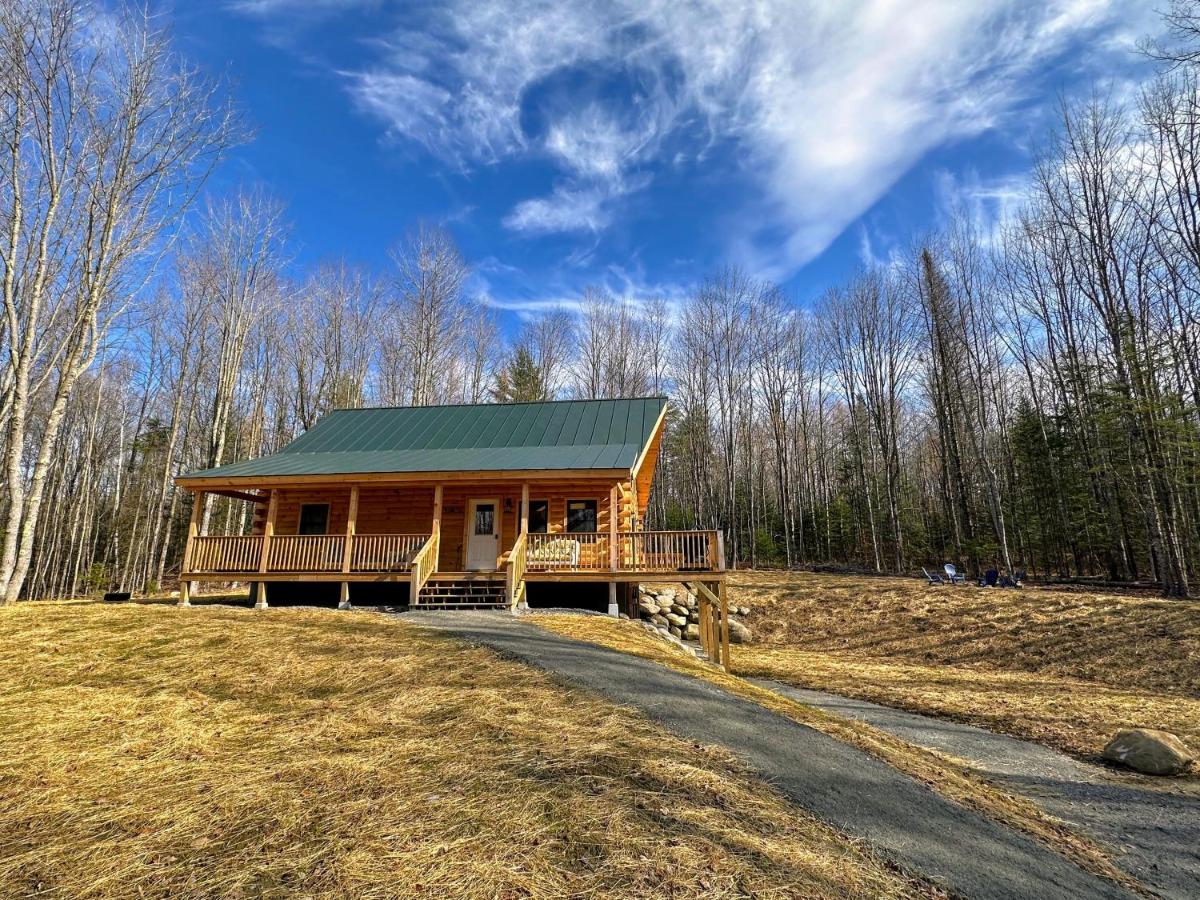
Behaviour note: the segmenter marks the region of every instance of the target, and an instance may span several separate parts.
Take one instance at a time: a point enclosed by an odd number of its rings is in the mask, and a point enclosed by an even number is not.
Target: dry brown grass
[[[1200,604],[1075,590],[1025,589],[1021,591],[926,585],[913,579],[879,578],[764,572],[735,574],[731,581],[733,602],[750,606],[755,643],[733,650],[736,670],[960,720],[1042,742],[1078,756],[1094,759],[1117,728],[1142,725],[1175,732],[1193,747],[1200,748]]]
[[[30,604],[0,611],[0,895],[82,897],[390,896],[537,897],[904,896],[919,890],[847,838],[797,811],[723,752],[679,740],[631,712],[556,684],[538,671],[381,616],[295,609],[258,612],[222,608]]]
[[[1038,673],[1183,696],[1200,697],[1200,603],[1081,591],[1028,588],[1020,590],[927,585],[915,579],[861,577],[792,573],[733,573],[730,582],[732,602],[751,606],[756,645],[852,654],[856,656]]]
[[[1138,890],[1139,886],[1113,866],[1107,854],[1098,846],[1042,812],[1028,800],[1014,796],[980,779],[966,766],[943,755],[914,746],[863,723],[828,714],[761,687],[686,654],[658,638],[648,635],[640,625],[597,616],[539,615],[531,621],[554,632],[655,661],[681,672],[703,678],[734,694],[860,748],[926,784],[949,799],[1033,836],[1088,870]],[[733,662],[737,672],[738,658],[735,654]]]

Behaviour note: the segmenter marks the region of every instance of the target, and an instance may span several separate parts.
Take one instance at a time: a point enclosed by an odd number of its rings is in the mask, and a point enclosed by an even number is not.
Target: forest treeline
[[[1162,74],[1126,103],[1103,95],[1062,106],[1060,124],[1045,140],[1019,211],[996,225],[959,210],[942,230],[803,303],[743,269],[717,267],[684,297],[621,297],[590,287],[570,304],[528,316],[507,336],[494,307],[472,293],[471,266],[445,227],[419,223],[397,241],[384,268],[369,272],[336,260],[299,273],[291,258],[286,210],[259,190],[210,199],[201,184],[226,148],[243,135],[217,94],[181,65],[149,22],[125,14],[102,45],[91,39],[86,8],[70,2],[0,4],[0,54],[14,61],[0,72],[0,257],[5,313],[0,325],[0,446],[5,470],[0,500],[0,598],[68,596],[108,589],[156,590],[177,574],[190,504],[171,479],[182,472],[273,452],[336,407],[668,395],[672,409],[646,527],[722,527],[731,564],[758,566],[835,565],[905,573],[941,564],[1158,582],[1168,596],[1187,596],[1200,580],[1200,93],[1193,54],[1194,4],[1176,2],[1168,16],[1176,47],[1144,47],[1163,61]],[[210,497],[203,527],[233,534],[250,528],[246,503]]]

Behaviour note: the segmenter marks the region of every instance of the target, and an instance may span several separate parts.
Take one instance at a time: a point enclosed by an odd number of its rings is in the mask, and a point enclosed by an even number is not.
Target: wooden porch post
[[[432,524],[432,533],[440,535],[440,528],[442,515],[443,499],[443,485],[439,483],[434,487],[434,494]],[[437,567],[435,562],[434,571],[436,571]]]
[[[619,607],[617,601],[617,583],[615,579],[615,573],[618,568],[618,546],[619,490],[615,484],[610,488],[609,529],[609,564],[612,575],[608,584],[609,592],[608,615],[615,618],[619,616]]]
[[[530,486],[527,482],[522,484],[521,506],[520,527],[520,534],[524,535],[528,533],[530,494]]]
[[[193,544],[195,539],[199,534],[199,525],[204,503],[204,491],[198,489],[195,493],[192,513],[189,522],[183,559],[181,566],[181,577],[186,576],[192,564]],[[182,577],[180,581],[180,594],[178,606],[183,607],[190,607],[191,582]]]
[[[279,494],[278,489],[271,488],[260,554],[259,573],[266,573],[268,568],[271,539],[274,533]],[[255,609],[267,609],[267,598],[266,581],[260,583],[257,602],[255,604]]]
[[[609,534],[609,562],[611,570],[616,571],[619,567],[618,528],[620,494],[617,486],[615,484],[610,491]],[[610,596],[611,605],[615,605],[615,598]]]
[[[732,670],[730,655],[730,630],[728,614],[728,601],[726,580],[722,579],[719,583],[718,588],[720,603],[720,630],[721,658],[726,672],[731,674]]]
[[[342,564],[342,574],[348,574],[351,568],[352,554],[352,546],[356,530],[356,522],[359,499],[359,486],[356,484],[351,487]],[[349,581],[344,579],[341,583],[339,609],[349,609]]]

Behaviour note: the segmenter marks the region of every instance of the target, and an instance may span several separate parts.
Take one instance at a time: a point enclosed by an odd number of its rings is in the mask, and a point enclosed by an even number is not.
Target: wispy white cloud
[[[973,232],[990,245],[996,243],[1005,228],[1014,223],[1031,194],[1032,182],[1029,173],[1012,173],[985,177],[973,169],[959,175],[942,169],[935,175],[935,197],[940,224],[946,224],[954,219],[964,219]]]
[[[737,3],[726,0],[616,0],[605,5],[554,0],[514,0],[502,3],[450,0],[434,12],[407,17],[379,41],[369,60],[343,75],[359,108],[378,118],[395,138],[418,143],[449,162],[468,167],[511,158],[541,157],[557,164],[561,178],[548,193],[518,202],[505,220],[509,228],[529,234],[596,231],[613,225],[625,197],[643,188],[652,166],[699,159],[717,146],[734,148],[742,173],[752,185],[728,242],[730,254],[765,274],[784,277],[815,256],[877,201],[903,173],[932,149],[999,125],[1030,92],[1039,70],[1073,48],[1097,66],[1146,19],[1141,5],[1115,0],[866,0],[854,3],[796,0]],[[273,6],[289,0],[259,0]]]
[[[534,234],[580,231],[597,231],[607,226],[611,216],[605,205],[605,196],[595,189],[579,190],[560,188],[545,197],[534,198],[519,202],[503,222],[509,229]]]

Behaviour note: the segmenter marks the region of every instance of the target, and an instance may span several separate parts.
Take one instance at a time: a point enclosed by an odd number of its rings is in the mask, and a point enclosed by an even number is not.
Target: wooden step
[[[437,573],[421,589],[416,605],[420,608],[453,608],[494,609],[507,607],[504,576],[493,573]]]

